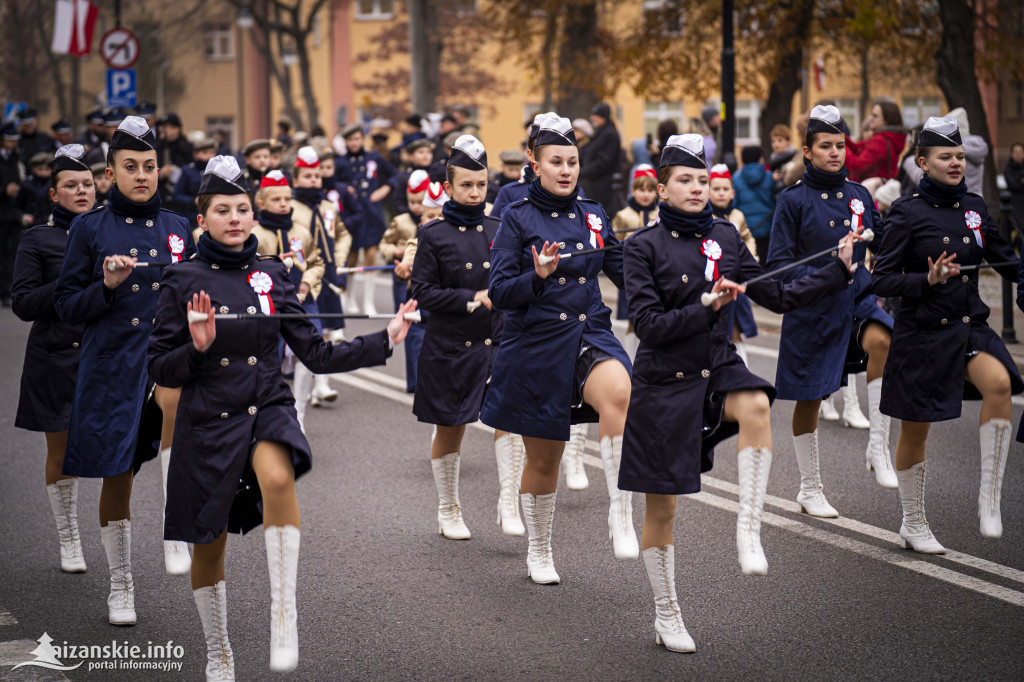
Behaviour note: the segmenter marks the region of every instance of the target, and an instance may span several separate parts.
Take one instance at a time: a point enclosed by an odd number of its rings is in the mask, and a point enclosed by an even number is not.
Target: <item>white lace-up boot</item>
[[[831,395],[822,399],[819,408],[819,416],[826,421],[837,421],[841,418],[835,407],[833,398]]]
[[[866,466],[868,471],[874,470],[877,484],[883,488],[894,489],[898,487],[896,475],[892,463],[889,445],[890,417],[881,413],[879,408],[882,384],[882,379],[878,378],[868,383],[868,389],[870,428],[869,442],[866,453]]]
[[[375,271],[365,273],[362,278],[364,290],[363,293],[363,312],[369,315],[373,315],[377,314],[377,310],[375,306]]]
[[[86,568],[77,521],[77,509],[78,479],[63,479],[53,484],[46,486],[51,507],[56,523],[60,547],[60,558],[62,571],[72,573],[86,572]]]
[[[654,595],[656,618],[654,626],[657,644],[661,644],[671,651],[683,653],[695,653],[695,644],[685,627],[676,595],[674,573],[674,545],[667,545],[663,547],[652,547],[643,551],[643,558],[647,573]]]
[[[866,429],[870,428],[870,422],[864,415],[860,408],[856,385],[855,375],[847,375],[847,385],[841,388],[844,401],[844,406],[842,416],[842,422],[844,426],[856,429]]]
[[[297,608],[296,601],[297,570],[300,544],[300,530],[294,526],[270,526],[264,530],[271,590],[271,636],[270,669],[277,672],[286,672],[296,669],[298,661]]]
[[[458,540],[470,539],[470,532],[463,519],[459,500],[458,491],[460,460],[460,454],[457,452],[445,454],[441,459],[431,459],[433,474],[439,498],[438,511],[438,532],[449,539]]]
[[[187,542],[163,540],[166,574],[171,575],[187,575],[190,571],[191,559]],[[164,498],[166,503],[167,497],[167,485],[171,447],[160,449],[159,455],[161,464]]]
[[[108,598],[108,621],[114,625],[135,625],[137,621],[134,600],[134,585],[131,570],[131,521],[127,519],[112,521],[106,526],[100,528],[102,542],[107,559],[110,572],[110,592]]]
[[[354,274],[348,274],[348,283],[343,300],[343,312],[347,314],[360,314],[361,311],[357,302],[357,296],[355,292],[355,284],[364,280],[364,276],[357,276]]]
[[[816,429],[811,433],[793,437],[795,451],[801,478],[799,492],[795,500],[801,505],[801,510],[811,516],[827,518],[834,518],[839,516],[838,512],[830,505],[824,495],[820,474],[818,444],[818,433]]]
[[[1001,538],[1002,528],[1000,507],[1001,491],[1011,435],[1011,422],[1005,419],[995,418],[980,426],[979,432],[981,448],[981,481],[978,500],[980,525],[980,532],[985,538]]]
[[[577,424],[570,427],[570,438],[566,445],[561,462],[564,470],[567,489],[576,491],[588,488],[589,480],[585,471],[585,466],[583,460],[587,435],[587,424]]]
[[[495,440],[495,449],[500,487],[497,522],[505,535],[521,536],[526,533],[519,515],[519,489],[522,467],[524,460],[524,450],[521,438],[513,434],[506,434]]]
[[[772,458],[772,451],[762,448],[746,447],[738,452],[739,511],[737,519],[736,536],[739,561],[742,573],[752,575],[767,575],[768,565],[760,540],[761,517]]]
[[[214,585],[193,590],[193,595],[202,624],[207,647],[207,663],[205,671],[207,682],[234,682],[235,678],[233,655],[227,631],[227,605],[225,581],[221,580]]]
[[[551,542],[556,493],[549,494],[537,495],[526,493],[521,494],[521,503],[529,538],[527,562],[528,576],[537,584],[556,584],[561,581],[554,567]]]
[[[905,547],[924,554],[943,554],[947,551],[937,540],[931,530],[925,515],[924,502],[926,469],[923,461],[905,470],[896,472],[903,511],[903,517],[899,533]]]
[[[620,490],[618,486],[618,479],[622,448],[622,436],[609,437],[605,436],[600,443],[601,457],[610,499],[609,514],[609,536],[612,540],[615,557],[621,559],[636,558],[640,555],[639,546],[632,520],[632,492]]]
[[[308,404],[311,398],[312,387],[313,383],[313,374],[305,365],[298,361],[296,361],[294,373],[293,390],[298,423],[305,434],[304,421]]]

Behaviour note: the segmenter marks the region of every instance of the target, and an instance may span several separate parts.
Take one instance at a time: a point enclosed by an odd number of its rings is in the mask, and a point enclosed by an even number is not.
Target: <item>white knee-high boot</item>
[[[459,452],[445,454],[442,458],[431,460],[433,474],[439,498],[438,511],[438,532],[449,539],[458,540],[470,539],[470,532],[463,519],[458,494],[459,472],[460,467]]]
[[[207,682],[234,682],[235,678],[233,655],[227,631],[227,605],[225,581],[221,580],[214,585],[193,590],[193,595],[202,624],[207,648],[207,664],[205,670]]]
[[[570,427],[570,438],[565,447],[562,459],[562,465],[565,473],[566,487],[571,490],[585,490],[589,485],[589,480],[586,474],[583,459],[587,435],[587,424],[577,424]]]
[[[889,445],[890,417],[881,413],[879,408],[882,386],[882,378],[877,378],[867,384],[868,393],[870,428],[869,442],[866,453],[866,464],[868,472],[874,470],[877,484],[884,488],[894,489],[898,487],[896,475],[892,463]]]
[[[279,672],[287,672],[295,669],[298,662],[297,610],[296,599],[297,570],[300,541],[300,530],[294,526],[270,526],[264,530],[271,590],[271,636],[270,669]]]
[[[842,422],[844,426],[857,429],[868,429],[870,426],[870,422],[863,414],[860,408],[856,385],[855,375],[847,375],[847,385],[842,388],[842,392],[844,400],[844,406],[842,416]]]
[[[60,547],[60,558],[62,571],[72,573],[85,572],[86,568],[77,521],[77,509],[78,479],[63,479],[46,486],[52,512],[56,522]]]
[[[925,554],[942,554],[947,551],[937,540],[931,530],[925,515],[924,502],[926,469],[925,462],[920,462],[903,471],[896,471],[903,514],[902,522],[899,532],[904,547]]]
[[[164,549],[165,567],[167,575],[187,575],[190,571],[191,559],[187,542],[164,540],[163,545]],[[160,449],[159,455],[161,464],[164,498],[166,504],[167,498],[167,485],[171,447]]]
[[[656,643],[664,645],[668,650],[683,653],[695,653],[695,644],[684,625],[676,594],[674,574],[674,545],[667,545],[663,547],[654,547],[643,550],[644,563],[654,596],[656,615],[655,625]]]
[[[760,539],[761,518],[773,453],[765,448],[746,447],[738,452],[739,511],[737,519],[736,535],[739,563],[744,574],[765,575],[769,569]]]
[[[511,433],[502,436],[494,441],[500,487],[497,522],[501,526],[503,534],[515,536],[525,535],[525,530],[519,515],[519,491],[524,451],[521,438]]]
[[[134,602],[134,586],[131,568],[131,521],[127,519],[112,521],[106,526],[100,528],[102,542],[110,571],[110,592],[108,596],[108,621],[115,625],[136,625],[137,619]]]
[[[801,506],[801,510],[811,516],[827,518],[834,518],[839,516],[838,512],[830,505],[824,495],[820,474],[818,443],[818,433],[816,429],[811,433],[793,437],[795,451],[801,478],[799,491],[796,500]]]
[[[840,416],[834,405],[833,395],[822,398],[819,408],[819,416],[826,421],[838,421]]]
[[[560,582],[560,578],[554,568],[551,541],[556,492],[537,496],[526,493],[521,494],[521,503],[529,538],[527,562],[528,575],[536,584],[556,584]]]
[[[614,555],[619,559],[637,558],[639,554],[639,546],[632,520],[632,492],[620,490],[618,486],[618,479],[622,448],[622,436],[609,437],[605,436],[600,443],[601,456],[610,499],[609,514],[609,535],[613,542]]]
[[[981,534],[985,537],[1000,538],[1002,533],[1001,514],[1000,510],[1001,490],[1011,436],[1011,422],[1005,419],[995,418],[980,426],[979,431],[981,450],[981,479],[978,502]]]
[[[311,396],[313,381],[313,374],[305,365],[298,361],[296,361],[293,384],[294,391],[295,405],[298,421],[301,429],[305,432],[304,426],[304,422],[307,406],[310,400]]]
[[[375,271],[367,272],[362,278],[364,287],[363,296],[363,313],[370,315],[378,314],[375,305]]]
[[[738,341],[734,342],[737,354],[745,365],[749,367],[749,361],[745,343],[741,340]]]
[[[358,276],[354,274],[348,274],[348,283],[343,300],[343,311],[347,314],[358,314],[361,312],[357,301],[357,297],[355,289],[357,282],[363,282],[364,276],[362,275]]]
[[[322,402],[332,402],[337,399],[338,395],[337,391],[331,386],[328,379],[328,375],[324,374],[318,374],[313,376],[313,385],[311,395],[311,404],[315,407],[319,406]]]

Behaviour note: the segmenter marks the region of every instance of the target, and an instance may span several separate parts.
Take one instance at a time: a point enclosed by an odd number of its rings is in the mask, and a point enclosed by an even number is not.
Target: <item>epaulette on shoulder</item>
[[[282,262],[278,255],[265,255],[257,254],[256,260],[261,261],[269,261],[267,260]]]
[[[502,212],[506,210],[512,209],[513,207],[517,207],[525,205],[529,203],[529,198],[528,196],[516,200],[511,203],[506,205]]]
[[[161,207],[160,210],[162,212],[168,213],[182,218],[188,220],[186,216],[179,212],[171,209]]]
[[[592,204],[596,204],[600,205],[600,202],[590,198],[581,196],[577,196],[575,201],[578,201]]]
[[[645,226],[643,226],[627,238],[634,239],[639,236],[647,233],[651,231],[656,226],[660,225],[660,218],[656,217],[648,222]]]
[[[438,225],[446,222],[443,216],[441,216],[422,225],[417,229],[421,232],[430,228],[434,227]]]

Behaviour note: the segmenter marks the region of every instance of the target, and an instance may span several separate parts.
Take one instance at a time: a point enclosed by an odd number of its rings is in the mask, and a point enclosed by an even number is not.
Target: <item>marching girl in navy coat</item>
[[[57,312],[65,322],[85,325],[74,401],[71,413],[63,474],[104,478],[99,505],[101,536],[110,569],[111,588],[108,598],[108,619],[112,624],[133,625],[136,621],[131,556],[130,498],[135,455],[144,403],[152,385],[146,369],[146,350],[159,294],[162,266],[190,257],[195,248],[187,218],[159,207],[156,137],[141,117],[129,116],[120,123],[109,144],[107,174],[113,180],[109,206],[78,216],[72,223],[63,267],[54,291]],[[162,406],[175,404],[176,392],[156,387],[155,401]],[[148,267],[136,267],[138,261],[146,262]]]
[[[735,284],[764,273],[731,222],[714,218],[708,201],[709,177],[700,134],[670,136],[660,158],[658,191],[661,201],[658,222],[638,232],[625,243],[624,270],[630,317],[640,341],[633,369],[631,397],[625,431],[619,482],[623,489],[646,493],[646,513],[642,535],[643,557],[655,597],[655,640],[673,651],[692,652],[696,648],[684,625],[675,592],[673,530],[676,496],[700,491],[700,474],[712,469],[715,444],[738,433],[739,505],[736,542],[743,573],[766,574],[768,565],[760,543],[760,519],[772,456],[771,447],[770,403],[775,392],[769,383],[751,374],[731,343],[732,323],[727,309],[741,292],[773,311],[782,312],[817,301],[849,287],[853,240],[847,236],[837,248],[839,257],[788,285],[769,278],[746,287]],[[702,304],[701,294],[723,292],[708,308]]]
[[[980,418],[981,478],[978,501],[981,535],[994,538],[1001,537],[1000,493],[1011,436],[1011,395],[1024,392],[1024,383],[1002,340],[988,325],[989,310],[979,295],[977,270],[961,273],[959,267],[983,262],[1003,264],[995,269],[1006,279],[1017,279],[1017,256],[1002,238],[981,197],[967,192],[965,181],[965,155],[955,118],[929,118],[919,138],[916,161],[924,173],[915,193],[893,202],[886,223],[886,235],[874,269],[872,288],[877,295],[901,297],[881,397],[881,409],[887,416],[902,420],[895,461],[903,512],[900,534],[906,546],[920,553],[945,553],[931,531],[924,512],[925,455],[930,422],[959,418],[963,399],[983,399]]]
[[[409,325],[402,315],[416,308],[415,300],[405,304],[385,330],[332,346],[308,319],[275,320],[274,313],[304,314],[284,264],[276,257],[257,256],[257,238],[251,234],[253,209],[248,184],[233,157],[221,156],[209,161],[198,200],[202,228],[197,257],[169,270],[163,283],[156,325],[150,340],[149,367],[158,384],[182,388],[171,465],[164,537],[196,543],[192,566],[192,588],[208,645],[207,679],[234,680],[234,663],[226,628],[227,622],[224,562],[227,532],[246,532],[263,523],[271,587],[271,670],[291,671],[298,663],[295,590],[300,538],[300,516],[294,484],[311,466],[310,447],[297,422],[294,399],[281,374],[278,344],[282,336],[306,365],[318,372],[337,372],[385,363],[393,345],[402,342]],[[260,313],[267,318],[215,322],[215,313]],[[187,311],[205,314],[207,319],[189,324]]]
[[[64,145],[56,151],[49,195],[54,205],[48,222],[26,231],[21,238],[14,264],[12,291],[13,312],[21,319],[33,323],[27,343],[15,427],[44,432],[47,449],[45,472],[46,487],[58,531],[61,567],[65,572],[84,572],[86,568],[79,535],[77,513],[78,481],[76,477],[62,474],[62,469],[77,375],[83,325],[61,322],[55,309],[53,293],[64,259],[70,225],[74,217],[91,210],[95,200],[95,186],[90,168],[84,159],[86,152],[81,144]]]
[[[796,499],[805,513],[820,517],[836,517],[839,513],[826,501],[820,475],[817,423],[821,399],[839,389],[846,378],[844,364],[851,346],[867,357],[868,386],[871,427],[866,456],[867,470],[874,470],[878,484],[889,489],[897,487],[888,446],[889,422],[878,409],[881,392],[881,377],[890,341],[891,321],[874,303],[874,297],[857,305],[852,287],[815,304],[784,315],[776,381],[778,398],[797,401],[793,416],[793,436],[800,476],[800,489]],[[766,265],[771,270],[826,249],[855,226],[874,231],[874,242],[856,245],[854,261],[863,261],[868,246],[877,251],[881,243],[881,222],[868,189],[847,179],[845,164],[845,137],[839,109],[830,106],[816,106],[810,114],[804,151],[806,171],[801,182],[778,195]],[[791,269],[783,279],[793,280],[821,266],[817,262]]]
[[[469,539],[470,533],[463,520],[458,494],[461,446],[466,424],[478,420],[484,395],[501,339],[505,316],[491,303],[487,290],[491,246],[500,222],[484,214],[488,177],[486,152],[475,136],[463,135],[455,141],[447,165],[445,191],[451,198],[442,206],[442,217],[420,227],[415,260],[412,271],[412,294],[430,314],[419,359],[418,383],[412,412],[422,421],[437,425],[430,456],[438,497],[438,532],[450,539]],[[520,439],[505,431],[495,430],[495,447],[500,483],[498,522],[506,535],[523,535],[518,506],[518,484],[524,453]]]
[[[553,117],[540,124],[533,163],[538,178],[530,184],[528,197],[505,208],[492,250],[489,297],[493,304],[507,313],[505,331],[481,414],[481,421],[495,428],[524,435],[527,455],[520,491],[529,536],[528,573],[536,583],[558,583],[551,552],[551,534],[560,459],[572,423],[599,421],[600,448],[610,497],[609,528],[617,558],[638,557],[639,550],[632,522],[631,494],[618,490],[618,470],[629,391],[630,360],[611,330],[611,312],[602,301],[597,275],[603,270],[618,287],[622,285],[621,250],[606,248],[618,244],[610,221],[599,203],[578,197],[579,154],[569,119]],[[576,252],[592,247],[606,249],[595,254],[561,261],[560,252]],[[542,266],[539,255],[554,258]]]

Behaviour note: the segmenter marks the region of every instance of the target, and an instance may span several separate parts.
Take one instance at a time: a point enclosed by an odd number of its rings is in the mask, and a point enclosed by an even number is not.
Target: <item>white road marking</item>
[[[18,622],[12,614],[1,607],[0,608],[0,626],[14,625]]]
[[[844,517],[836,519],[814,519],[900,547],[898,551],[869,544],[813,526],[804,521],[782,516],[767,511],[762,515],[765,523],[865,556],[928,576],[1019,606],[1024,606],[1024,593],[940,566],[930,561],[914,558],[900,546],[900,539],[897,533]],[[330,375],[336,381],[409,406],[413,404],[413,396],[404,392],[404,381],[376,370],[361,369],[354,372]],[[950,550],[947,554],[929,558],[953,562],[1024,584],[1024,571],[1001,565],[981,558]],[[706,492],[684,496],[692,500],[736,513],[739,509],[737,501]],[[739,493],[736,484],[703,474],[701,483],[706,487],[732,494]],[[793,514],[800,513],[796,502],[766,494],[765,504]],[[603,468],[600,458],[584,453],[584,463],[598,469]],[[469,425],[487,433],[493,432],[491,428],[478,421]],[[599,451],[598,443],[588,439],[586,446],[588,450]],[[765,354],[772,352],[768,349],[757,348]]]

